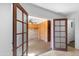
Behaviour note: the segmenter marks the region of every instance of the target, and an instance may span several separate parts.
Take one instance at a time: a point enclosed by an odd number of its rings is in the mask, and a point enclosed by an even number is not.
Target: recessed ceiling
[[[45,21],[47,21],[47,19],[40,18],[32,16],[27,17],[29,18],[28,22],[30,22],[30,19],[32,23],[39,24]]]
[[[60,13],[66,15],[68,15],[76,12],[79,11],[79,3],[34,3],[34,5],[36,5],[49,10],[52,11],[57,12],[55,13]]]

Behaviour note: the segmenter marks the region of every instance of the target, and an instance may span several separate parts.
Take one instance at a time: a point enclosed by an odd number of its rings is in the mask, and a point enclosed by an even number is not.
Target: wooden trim
[[[64,25],[54,25],[57,26],[66,26]]]
[[[16,52],[17,49],[18,48],[22,46],[22,57],[24,54],[24,43],[26,43],[26,49],[28,52],[28,47],[27,49],[28,45],[28,14],[24,9],[19,3],[13,3],[13,56],[17,56],[17,50]],[[21,10],[22,12],[22,21],[18,20],[17,20],[16,16],[17,10],[16,12],[17,8]],[[22,33],[17,33],[17,28],[16,30],[17,26],[17,22],[21,22],[22,24]],[[21,44],[17,47],[17,35],[19,35],[22,34],[22,44]],[[24,22],[24,13],[27,17],[26,21],[27,23]],[[27,28],[26,27],[27,31],[25,32],[24,31],[24,24],[26,24],[26,26]],[[24,42],[24,34],[26,33],[26,42]],[[27,51],[26,54],[28,55]]]
[[[54,31],[57,32],[66,32],[64,31]]]
[[[16,20],[19,22],[26,24],[24,21]]]
[[[27,42],[23,42],[23,43],[16,47],[16,49],[19,48]]]
[[[22,56],[23,56],[24,47],[24,43],[23,45],[24,41],[24,34],[22,34]],[[24,24],[22,22],[22,33],[24,32]],[[24,21],[24,15],[22,11],[22,21]]]
[[[13,6],[13,56],[16,56],[16,8],[14,3]]]
[[[28,33],[26,32],[22,32],[24,33],[16,33],[16,35],[20,35],[21,34],[21,35],[25,33]]]
[[[65,20],[67,20],[67,18],[62,18],[58,19],[54,19],[54,21]]]
[[[26,53],[27,50],[25,48],[25,51],[23,51],[23,56],[25,52]]]
[[[18,3],[13,3],[16,7],[20,9],[21,11],[27,15],[28,15],[28,11],[27,13],[26,10]]]
[[[53,46],[55,50],[55,26],[54,28],[55,24],[55,19],[53,22]]]
[[[48,42],[52,41],[51,40],[51,21],[48,21]]]
[[[27,37],[26,44],[26,50],[27,48],[26,53],[27,57],[28,55],[28,16],[27,19],[27,25],[26,30],[27,28],[26,39]]]
[[[69,36],[67,34],[68,30],[67,32],[68,26],[67,28],[68,23],[67,25],[67,19],[66,22],[66,26],[65,24],[66,28],[66,52],[68,48],[67,45],[67,40],[68,40],[67,36]]]
[[[53,40],[54,49],[57,50],[67,51],[67,18],[64,18],[60,19],[54,19],[53,24],[53,36],[54,42]],[[65,38],[66,38],[65,44],[66,42],[66,48],[65,49],[63,48],[64,49],[60,48],[55,48],[55,32],[59,32],[57,31],[55,31],[55,25],[56,27],[55,22],[56,21],[62,21],[60,20],[65,20],[65,25],[62,26],[65,26],[65,31],[58,31],[61,32],[65,32],[66,34]],[[63,35],[63,37],[64,37],[64,36]],[[61,37],[60,36],[60,38],[61,38]]]

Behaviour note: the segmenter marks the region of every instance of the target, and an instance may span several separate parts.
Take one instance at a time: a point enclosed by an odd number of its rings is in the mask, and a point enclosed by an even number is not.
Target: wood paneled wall
[[[41,23],[38,25],[38,38],[47,42],[48,36],[48,21],[45,21]]]
[[[34,29],[38,31],[38,39],[43,40],[47,42],[48,40],[48,21],[45,21],[39,24],[30,24],[29,22],[28,29]]]
[[[38,24],[34,24],[28,23],[28,29],[38,29]]]

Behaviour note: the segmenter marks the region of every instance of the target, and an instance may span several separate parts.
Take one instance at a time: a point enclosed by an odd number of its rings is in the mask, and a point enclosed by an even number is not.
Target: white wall
[[[68,18],[68,23],[67,27],[68,25],[67,31],[68,29],[68,39],[67,43],[69,44],[69,42],[75,40],[75,25],[74,27],[75,24],[74,19],[70,18]],[[73,22],[72,27],[71,26],[71,22]]]
[[[75,48],[78,49],[79,49],[79,12],[73,14],[67,17],[75,20],[74,23],[75,21],[75,34],[74,32],[75,36]]]
[[[53,25],[53,20],[51,20],[51,41],[50,45],[52,46],[50,46],[53,50],[54,45],[53,44],[53,39],[54,41],[53,36],[53,27],[52,23]]]
[[[12,46],[12,22],[13,24],[12,19],[12,4],[1,4],[0,2],[0,56],[7,56],[12,55],[12,50],[11,52]]]

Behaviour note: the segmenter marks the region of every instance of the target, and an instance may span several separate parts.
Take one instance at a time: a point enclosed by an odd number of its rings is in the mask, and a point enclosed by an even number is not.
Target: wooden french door
[[[67,19],[54,19],[53,24],[53,31],[54,35],[53,33],[54,37],[54,49],[57,50],[62,50],[67,51]]]
[[[19,3],[13,3],[13,56],[21,56],[29,54],[28,53],[28,14],[24,9]]]

